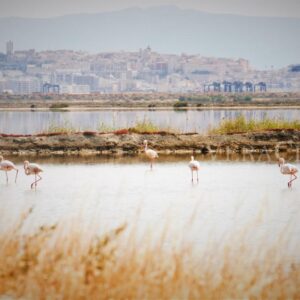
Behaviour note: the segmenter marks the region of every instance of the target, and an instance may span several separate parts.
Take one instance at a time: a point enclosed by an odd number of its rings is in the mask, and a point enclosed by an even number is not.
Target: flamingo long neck
[[[24,166],[25,174],[28,175],[29,173],[28,164],[25,164]]]
[[[145,146],[144,150],[147,151],[148,149],[148,144],[146,143],[145,142]]]

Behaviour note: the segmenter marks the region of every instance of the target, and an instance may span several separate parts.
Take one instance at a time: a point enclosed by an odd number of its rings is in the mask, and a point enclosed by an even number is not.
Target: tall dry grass
[[[259,246],[247,242],[251,229],[233,236],[222,242],[210,242],[201,250],[197,250],[191,245],[183,243],[178,247],[165,247],[163,237],[153,244],[146,235],[142,242],[134,238],[136,229],[130,229],[124,224],[101,236],[96,231],[87,230],[76,219],[71,226],[59,225],[39,228],[34,234],[24,234],[21,229],[30,212],[29,210],[12,229],[0,235],[0,294],[15,299],[162,299],[299,299],[300,287],[300,266],[286,255],[288,239],[285,233],[278,237],[273,245],[265,246],[263,243]]]
[[[210,133],[215,134],[228,134],[232,133],[251,132],[264,130],[285,129],[293,129],[300,130],[300,123],[298,120],[292,121],[288,121],[279,119],[275,119],[265,118],[261,120],[256,120],[252,119],[248,120],[243,116],[241,115],[236,118],[231,120],[232,119],[225,120],[218,126],[210,131]]]

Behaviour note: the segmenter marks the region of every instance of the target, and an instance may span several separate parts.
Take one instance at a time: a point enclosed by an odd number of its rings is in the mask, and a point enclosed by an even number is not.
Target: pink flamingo
[[[42,180],[42,178],[39,174],[39,173],[44,171],[42,169],[38,164],[34,163],[29,163],[29,161],[24,161],[24,166],[25,174],[28,175],[35,175],[35,180],[31,185],[31,190],[35,184],[35,189],[38,181]],[[38,179],[37,178],[38,176]]]
[[[12,164],[12,162],[8,160],[4,160],[3,156],[0,156],[0,169],[1,171],[5,171],[6,173],[6,180],[8,184],[8,176],[7,172],[13,170],[17,171],[16,172],[15,181],[16,184],[18,174],[18,170],[14,164],[13,162]]]
[[[191,161],[189,163],[189,165],[188,165],[191,170],[192,178],[192,183],[193,181],[193,176],[195,170],[197,174],[197,182],[199,181],[198,174],[199,168],[200,170],[200,165],[198,161],[194,160],[194,156],[191,156]]]
[[[285,162],[284,158],[281,158],[281,156],[278,160],[278,165],[280,168],[280,172],[285,175],[290,175],[290,179],[288,183],[288,187],[292,187],[292,182],[297,179],[296,173],[298,172],[298,169],[293,165]]]
[[[144,150],[146,155],[150,161],[150,167],[152,171],[152,169],[154,160],[159,157],[158,156],[158,155],[156,151],[148,148],[148,141],[146,140],[144,140]]]

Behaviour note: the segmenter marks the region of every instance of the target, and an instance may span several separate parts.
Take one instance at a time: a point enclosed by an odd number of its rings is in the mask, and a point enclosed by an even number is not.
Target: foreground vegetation
[[[81,225],[78,218],[67,224],[60,224],[47,227],[41,227],[33,234],[22,234],[22,227],[32,210],[29,210],[12,229],[0,234],[0,295],[14,299],[164,299],[293,299],[299,298],[300,288],[300,266],[291,259],[286,252],[289,236],[284,232],[277,238],[273,245],[265,246],[262,238],[260,245],[251,243],[253,228],[244,229],[224,240],[215,242],[208,241],[201,251],[186,243],[181,243],[176,247],[165,247],[166,230],[156,242],[150,241],[150,235],[146,235],[140,243],[136,237],[137,228],[124,224],[105,234],[99,236],[96,228]]]
[[[224,134],[239,133],[271,130],[282,129],[291,129],[300,130],[300,121],[297,120],[293,121],[288,121],[279,119],[275,119],[265,118],[259,121],[252,119],[248,120],[242,115],[232,120],[230,119],[224,120],[219,126],[215,128],[210,131],[211,134]]]

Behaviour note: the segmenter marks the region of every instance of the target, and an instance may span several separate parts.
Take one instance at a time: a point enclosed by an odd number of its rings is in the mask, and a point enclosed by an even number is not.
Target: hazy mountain
[[[300,18],[256,17],[205,13],[194,10],[184,10],[171,6],[165,6],[145,9],[133,8],[115,12],[107,12],[92,14],[69,15],[60,17],[45,19],[18,18],[14,17],[0,19],[0,49],[4,50],[6,41],[10,39],[14,41],[15,49],[25,49],[34,48],[38,50],[55,49],[63,49],[86,50],[92,52],[98,52],[110,50],[127,50],[134,51],[149,45],[156,51],[166,53],[198,53],[206,56],[229,57],[237,58],[241,57],[249,59],[253,65],[263,68],[272,65],[278,67],[293,63],[300,63]]]

